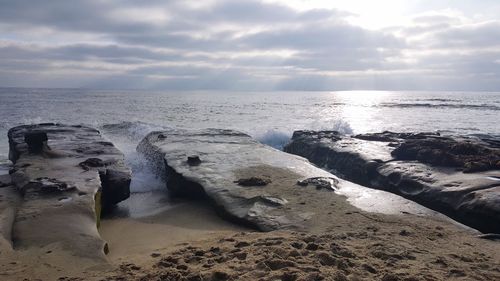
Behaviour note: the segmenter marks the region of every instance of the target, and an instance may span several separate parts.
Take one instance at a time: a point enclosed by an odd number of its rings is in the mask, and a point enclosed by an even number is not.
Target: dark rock
[[[191,166],[197,166],[201,164],[201,160],[200,160],[199,156],[188,156],[187,161],[187,163]],[[163,138],[158,138],[161,139],[165,139]]]
[[[318,189],[326,189],[332,191],[334,191],[336,186],[339,182],[338,180],[334,178],[320,177],[315,177],[313,178],[308,178],[297,182],[297,185],[302,186],[308,186],[309,184],[313,185]]]
[[[464,172],[477,172],[497,169],[496,164],[500,159],[500,150],[490,148],[484,143],[474,140],[461,140],[448,137],[435,138],[408,140],[400,144],[401,145],[391,152],[395,159],[400,160],[416,160],[422,163],[430,164],[435,166],[456,167],[462,168]]]
[[[22,187],[22,193],[25,194],[28,192],[32,192],[45,194],[54,193],[60,193],[73,190],[75,189],[75,186],[70,186],[66,183],[53,178],[41,177],[31,181],[27,184]]]
[[[241,186],[264,186],[269,184],[270,182],[271,184],[271,180],[264,178],[255,177],[252,177],[248,178],[238,179],[237,181],[233,181],[236,183]]]
[[[284,148],[285,151],[305,157],[318,166],[327,168],[340,177],[373,188],[389,191],[415,201],[425,206],[443,213],[465,224],[484,232],[500,233],[500,205],[494,202],[500,202],[500,173],[499,168],[500,148],[490,139],[471,137],[450,136],[428,133],[401,133],[385,132],[377,134],[358,135],[354,137],[344,136],[330,132],[296,131],[293,135],[292,141]]]
[[[89,170],[90,167],[101,167],[105,166],[105,163],[101,160],[103,159],[95,158],[88,158],[88,159],[84,161],[77,164],[85,170]]]
[[[105,171],[99,174],[102,184],[102,203],[105,208],[109,208],[118,203],[129,198],[130,194],[130,188],[131,178],[129,170],[116,170],[112,168],[107,168]]]
[[[44,148],[47,144],[48,139],[47,134],[46,132],[40,131],[29,131],[24,134],[24,140],[28,146],[28,151],[31,153],[41,153]]]

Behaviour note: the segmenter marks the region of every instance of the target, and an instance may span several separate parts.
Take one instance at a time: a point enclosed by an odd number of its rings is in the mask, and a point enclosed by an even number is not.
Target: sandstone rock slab
[[[252,226],[263,231],[278,229],[297,228],[301,229],[311,227],[313,219],[319,212],[328,213],[327,207],[335,200],[329,198],[339,198],[338,193],[346,195],[353,203],[372,211],[377,211],[378,204],[396,196],[362,187],[339,179],[335,176],[310,164],[306,159],[277,150],[253,140],[250,136],[236,131],[216,129],[207,129],[203,130],[174,130],[153,132],[146,136],[136,149],[152,162],[160,175],[166,179],[168,189],[174,194],[192,197],[207,197],[221,214],[229,219]],[[406,204],[394,204],[396,210],[400,206],[410,206]],[[370,204],[364,204],[367,198],[370,200]],[[195,166],[192,159],[197,159]]]
[[[10,129],[8,134],[10,147],[9,158],[14,164],[11,173],[12,183],[22,195],[22,200],[16,214],[12,235],[15,249],[50,247],[55,244],[77,256],[92,258],[103,258],[107,247],[97,231],[101,209],[107,209],[128,197],[131,172],[125,165],[122,153],[111,143],[102,138],[98,130],[88,127],[48,123],[44,124],[18,126]]]

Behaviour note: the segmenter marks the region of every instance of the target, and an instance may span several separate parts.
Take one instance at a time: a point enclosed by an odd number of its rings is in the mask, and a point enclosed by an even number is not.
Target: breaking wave
[[[343,120],[339,119],[328,122],[315,122],[304,128],[300,128],[287,130],[270,129],[259,133],[249,134],[260,142],[280,150],[290,141],[294,131],[297,130],[330,130],[337,131],[342,134],[348,135],[354,133],[349,123]]]
[[[272,129],[260,134],[253,136],[257,140],[262,143],[270,146],[277,149],[282,150],[283,148],[290,140],[293,132],[286,132],[273,129]]]
[[[149,133],[153,131],[160,130],[166,130],[172,127],[162,126],[155,124],[138,121],[125,121],[119,123],[109,124],[105,124],[101,126],[103,131],[109,134],[117,135],[121,135],[131,140],[141,140]]]
[[[154,172],[151,168],[148,161],[139,153],[136,150],[138,143],[149,133],[156,130],[162,130],[169,129],[169,127],[137,121],[128,121],[120,123],[106,124],[102,125],[100,128],[104,136],[110,139],[124,154],[126,163],[131,168],[133,175],[131,185],[131,192],[139,193],[165,189],[165,184]]]

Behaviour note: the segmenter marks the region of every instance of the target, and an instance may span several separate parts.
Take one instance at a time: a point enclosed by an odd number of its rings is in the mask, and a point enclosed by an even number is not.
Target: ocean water
[[[0,163],[6,163],[8,154],[7,130],[16,125],[46,122],[56,122],[72,124],[86,124],[97,128],[123,151],[133,171],[132,191],[140,194],[127,201],[128,207],[139,209],[146,198],[154,197],[158,204],[136,212],[142,214],[155,210],[168,199],[158,195],[158,191],[164,189],[164,184],[148,169],[147,164],[135,151],[136,144],[151,130],[174,128],[224,128],[240,130],[269,145],[280,148],[289,140],[294,130],[303,129],[317,130],[321,129],[336,130],[346,134],[373,132],[388,130],[400,132],[417,131],[438,131],[445,134],[481,134],[500,135],[500,92],[390,92],[368,91],[326,92],[153,92],[135,91],[105,91],[78,89],[48,89],[0,88]]]

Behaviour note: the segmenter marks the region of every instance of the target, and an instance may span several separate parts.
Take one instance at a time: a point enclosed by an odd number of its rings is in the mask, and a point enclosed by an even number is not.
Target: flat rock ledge
[[[387,198],[384,194],[394,197],[400,197],[384,192],[361,187],[341,179],[311,164],[304,158],[283,152],[262,144],[243,133],[231,130],[214,129],[194,130],[173,130],[149,133],[137,147],[137,151],[145,155],[151,162],[159,175],[165,178],[169,191],[175,195],[200,198],[208,198],[213,204],[220,215],[230,220],[253,227],[262,231],[268,231],[278,229],[311,229],[321,224],[330,225],[326,213],[338,209],[344,211],[356,209],[348,202],[363,202],[362,194],[374,201],[385,202],[379,198]],[[396,203],[395,208],[412,205],[405,203]],[[376,202],[364,205],[369,207],[378,206]],[[337,193],[346,195],[348,200]]]
[[[8,222],[12,223],[12,237],[4,234],[4,240],[12,239],[13,249],[38,248],[46,248],[48,254],[55,247],[69,252],[76,256],[94,259],[104,258],[107,246],[97,231],[101,210],[110,208],[115,204],[128,198],[130,193],[129,187],[131,178],[131,171],[125,166],[123,154],[111,143],[102,138],[98,130],[88,127],[47,123],[34,125],[25,125],[12,128],[8,133],[10,147],[9,158],[15,164],[9,173],[12,183],[0,189],[11,198],[13,186],[20,197],[18,201],[14,199],[4,200],[0,206]]]
[[[486,233],[500,233],[500,141],[490,138],[484,138],[457,136],[443,136],[433,133],[398,133],[388,132],[350,136],[344,136],[334,131],[295,131],[291,141],[284,149],[287,152],[299,155],[345,179],[363,185],[395,193],[450,216],[456,220]]]
[[[283,228],[302,228],[304,222],[311,214],[304,210],[298,209],[290,210],[284,206],[292,204],[280,191],[290,185],[293,187],[297,181],[312,176],[329,178],[330,174],[314,167],[301,157],[285,154],[257,142],[247,135],[236,131],[211,129],[196,131],[179,130],[160,132],[153,132],[146,136],[137,149],[153,162],[157,168],[159,174],[165,177],[169,191],[176,195],[191,197],[208,197],[221,215],[227,219],[265,231]]]

